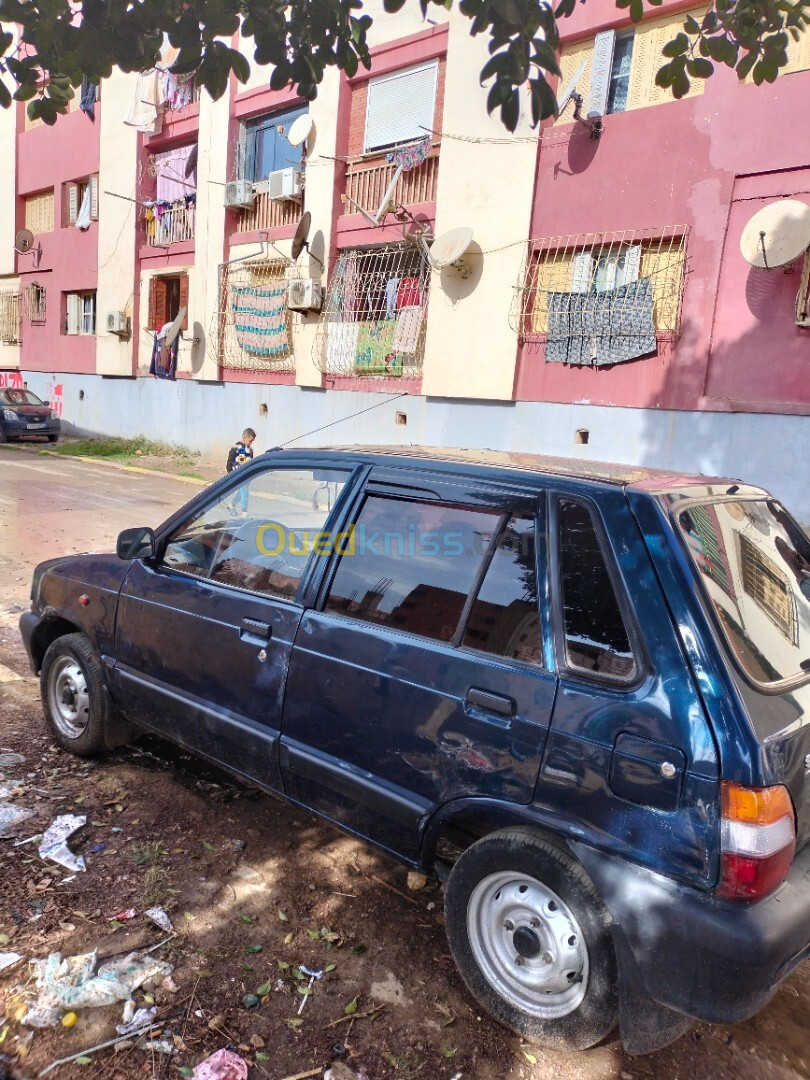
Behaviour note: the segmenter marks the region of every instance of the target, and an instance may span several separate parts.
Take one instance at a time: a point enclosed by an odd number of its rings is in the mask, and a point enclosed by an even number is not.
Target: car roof
[[[427,446],[345,445],[318,448],[325,452],[351,453],[367,458],[379,458],[390,462],[417,461],[428,463],[458,463],[476,466],[511,469],[539,474],[594,481],[658,493],[695,488],[705,489],[717,485],[725,487],[738,482],[730,478],[714,477],[630,465],[499,450],[431,447]]]

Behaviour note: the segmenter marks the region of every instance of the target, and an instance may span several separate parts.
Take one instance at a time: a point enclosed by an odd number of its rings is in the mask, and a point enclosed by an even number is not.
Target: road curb
[[[69,460],[106,467],[120,471],[166,478],[201,488],[206,487],[213,483],[215,479],[209,480],[182,476],[178,474],[137,466],[126,465],[101,458],[97,458],[89,456],[60,454],[56,451],[41,449],[37,451],[37,456],[51,456],[63,460]],[[17,446],[10,444],[0,444],[3,449],[11,449],[23,452],[28,451],[29,447]]]

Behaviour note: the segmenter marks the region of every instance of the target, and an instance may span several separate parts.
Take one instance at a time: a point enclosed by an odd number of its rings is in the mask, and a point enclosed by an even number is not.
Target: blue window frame
[[[245,167],[244,178],[255,183],[265,180],[271,172],[290,167],[300,167],[302,159],[302,147],[293,147],[289,142],[287,136],[293,121],[308,111],[305,106],[272,115],[258,118],[247,122],[245,126]]]

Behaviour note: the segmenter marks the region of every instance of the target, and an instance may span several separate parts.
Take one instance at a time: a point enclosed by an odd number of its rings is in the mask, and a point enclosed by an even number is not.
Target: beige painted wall
[[[465,279],[454,269],[432,274],[422,392],[430,396],[500,399],[512,398],[518,340],[509,325],[510,307],[523,256],[522,243],[529,234],[537,145],[527,116],[522,115],[514,141],[487,144],[462,141],[450,136],[503,139],[509,137],[496,114],[488,118],[485,105],[488,88],[479,87],[478,73],[488,57],[485,36],[470,38],[468,20],[454,13],[451,19],[436,212],[436,234],[464,225],[474,229],[473,247],[465,260],[471,274]]]
[[[134,340],[138,329],[133,325],[130,339],[106,331],[107,312],[124,311],[132,321],[136,257],[135,240],[139,209],[135,201],[139,194],[137,171],[137,132],[123,122],[131,107],[136,81],[136,75],[120,73],[117,69],[104,81],[100,110],[100,145],[97,308],[97,370],[100,375],[131,375]]]

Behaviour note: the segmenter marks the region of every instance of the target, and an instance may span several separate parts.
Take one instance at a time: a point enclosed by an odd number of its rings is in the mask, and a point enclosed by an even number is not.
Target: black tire
[[[93,651],[87,638],[82,633],[72,633],[56,639],[48,648],[43,659],[40,676],[40,690],[44,714],[59,745],[74,754],[84,757],[96,756],[107,749],[107,730],[110,719],[110,707],[100,662]],[[71,722],[69,715],[75,707],[75,722]]]
[[[53,444],[58,441],[59,435],[57,434],[48,434],[47,437],[48,442]]]
[[[447,882],[445,898],[446,930],[453,956],[468,990],[482,1007],[504,1026],[542,1045],[557,1050],[582,1050],[598,1044],[616,1026],[618,1015],[617,973],[609,926],[611,919],[585,870],[570,855],[529,828],[509,828],[488,835],[467,848],[455,864]],[[583,957],[577,978],[563,967],[578,967],[572,957]],[[569,980],[565,989],[543,990],[547,978],[549,987]],[[508,980],[513,974],[517,982],[513,991]],[[474,951],[483,957],[483,969]]]
[[[6,443],[10,440],[7,435],[0,425],[0,444]]]

